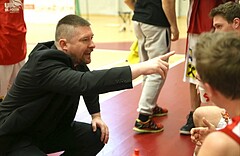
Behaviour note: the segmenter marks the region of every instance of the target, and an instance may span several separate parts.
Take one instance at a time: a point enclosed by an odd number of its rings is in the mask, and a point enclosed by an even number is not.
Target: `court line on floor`
[[[99,97],[99,102],[102,103],[110,99],[127,90],[122,90],[120,91],[116,91],[103,94],[100,94]],[[87,111],[86,107],[84,103],[84,100],[80,96],[81,99],[79,103],[79,106],[77,114],[75,118],[76,118],[76,120],[80,121],[82,120],[81,115],[77,115],[79,114],[86,113]],[[114,63],[110,64],[95,68],[92,70],[96,70],[107,69],[116,66],[116,65],[126,63],[126,60],[119,60]],[[185,61],[185,57],[183,57],[172,63],[170,63],[169,69],[171,69],[176,66],[180,64]],[[140,77],[134,80],[133,81],[133,88],[141,83],[142,83],[142,77]],[[103,49],[99,50],[100,49],[94,49],[97,51],[104,51],[113,52],[113,51],[117,52],[122,51],[120,52],[125,52],[127,51],[119,50],[107,50]],[[86,120],[83,122],[87,122],[91,123],[91,117],[83,119]],[[176,54],[174,55],[178,55],[182,56],[184,54]]]
[[[100,103],[101,103],[109,99],[114,97],[115,96],[116,96],[121,93],[127,90],[120,90],[122,91],[108,92],[110,93],[101,94],[99,95],[99,99]],[[185,56],[184,58],[182,58],[175,62],[171,64],[170,63],[169,69],[170,69],[180,64],[181,62],[182,64],[185,60]],[[137,86],[138,85],[142,82],[142,79],[137,79],[139,80],[133,81],[133,87]],[[177,55],[181,55],[183,54],[179,54]]]

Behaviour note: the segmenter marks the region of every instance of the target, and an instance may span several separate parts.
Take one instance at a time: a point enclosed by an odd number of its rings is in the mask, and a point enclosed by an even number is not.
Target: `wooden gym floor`
[[[161,122],[164,126],[164,132],[153,134],[137,134],[132,129],[138,114],[136,110],[141,92],[141,77],[135,80],[133,89],[109,93],[100,95],[101,109],[103,119],[109,127],[110,131],[110,139],[108,143],[98,155],[99,156],[130,156],[133,152],[135,148],[139,148],[141,156],[192,156],[194,146],[189,136],[183,136],[179,134],[180,127],[184,125],[186,121],[186,116],[189,112],[190,108],[189,99],[189,93],[188,84],[182,81],[184,68],[184,60],[186,32],[186,18],[182,17],[178,19],[178,23],[180,32],[180,39],[177,41],[172,43],[171,49],[176,51],[176,55],[170,58],[170,69],[164,86],[158,99],[158,105],[168,108],[169,112],[168,116],[157,118],[155,118],[156,122]],[[131,23],[128,23],[126,27],[126,31],[120,31],[123,23],[120,17],[116,16],[103,16],[91,15],[88,20],[91,22],[94,34],[94,41],[96,45],[96,48],[92,54],[92,62],[89,66],[91,70],[101,69],[119,66],[128,65],[126,59],[129,53],[129,49],[132,43],[135,39]],[[56,23],[32,23],[27,20],[27,32],[28,54],[37,43],[54,39],[54,35]],[[83,103],[80,100],[79,109],[76,116],[76,120],[86,122],[90,122],[91,120]],[[49,154],[49,156],[57,156],[61,153],[56,153],[54,154]]]

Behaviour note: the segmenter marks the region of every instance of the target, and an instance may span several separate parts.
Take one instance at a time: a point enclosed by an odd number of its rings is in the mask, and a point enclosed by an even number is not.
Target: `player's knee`
[[[202,107],[200,107],[196,109],[193,114],[193,119],[195,127],[198,127],[203,126],[202,121],[203,116],[203,112]]]

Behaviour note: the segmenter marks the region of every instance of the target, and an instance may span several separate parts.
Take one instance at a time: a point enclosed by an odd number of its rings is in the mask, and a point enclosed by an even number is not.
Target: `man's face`
[[[74,64],[79,64],[83,63],[88,64],[91,62],[91,53],[95,47],[95,45],[92,40],[93,38],[93,34],[91,28],[88,26],[80,26],[75,28],[75,32],[72,38],[67,41],[66,44],[67,48],[67,52],[73,60],[74,62]]]
[[[215,32],[224,32],[233,31],[234,29],[233,23],[228,23],[227,20],[222,17],[223,16],[218,15],[214,17],[213,18],[213,26],[215,30]]]

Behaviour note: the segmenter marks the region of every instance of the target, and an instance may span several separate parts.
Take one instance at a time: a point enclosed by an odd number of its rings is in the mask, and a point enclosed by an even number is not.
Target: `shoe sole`
[[[180,129],[179,133],[182,135],[191,135],[189,131],[181,131]]]
[[[140,133],[156,133],[161,132],[165,129],[164,128],[157,130],[147,130],[139,129],[135,127],[134,126],[133,130]]]
[[[168,113],[163,113],[161,114],[155,114],[151,116],[153,117],[160,117],[168,115]]]

